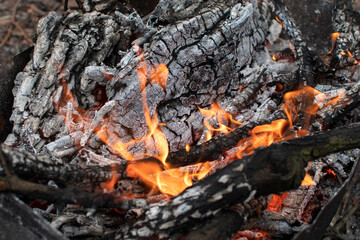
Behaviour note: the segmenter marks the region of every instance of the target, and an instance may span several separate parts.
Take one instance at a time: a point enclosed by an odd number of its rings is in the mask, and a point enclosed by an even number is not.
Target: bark
[[[70,124],[75,127],[74,132],[81,131],[86,133],[74,139],[74,143],[66,145],[66,149],[55,147],[51,155],[58,158],[73,155],[77,150],[75,142],[81,142],[81,147],[88,146],[99,151],[101,142],[93,131],[94,123],[79,127],[73,120],[82,117],[75,105],[58,103],[65,90],[60,81],[66,82],[82,109],[88,109],[87,116],[111,137],[109,141],[126,141],[143,137],[148,131],[146,127],[139,83],[136,68],[141,63],[136,51],[130,47],[130,39],[137,37],[136,42],[143,50],[146,63],[148,67],[148,77],[152,74],[151,68],[163,62],[168,66],[169,75],[165,92],[158,84],[148,84],[146,88],[148,104],[152,117],[157,109],[159,120],[167,125],[162,127],[172,151],[179,149],[198,140],[204,130],[201,115],[197,106],[206,107],[217,99],[227,102],[238,93],[238,86],[250,83],[255,76],[242,79],[243,69],[262,64],[270,13],[266,1],[238,3],[234,1],[209,2],[200,4],[195,1],[173,3],[169,1],[161,1],[145,24],[136,12],[131,14],[116,12],[103,13],[95,12],[82,14],[72,12],[61,15],[51,13],[39,23],[37,41],[32,59],[23,72],[18,75],[15,84],[15,97],[14,110],[11,119],[14,123],[13,133],[7,140],[7,144],[13,145],[20,140],[29,148],[38,151],[45,150],[43,146],[70,134],[63,120],[54,108],[53,103],[61,105],[59,111],[69,116]],[[113,101],[114,105],[111,109],[98,97],[101,86],[106,89],[106,101]],[[131,149],[132,152],[144,152],[144,145],[138,144]],[[105,106],[107,109],[101,119],[93,119]],[[120,154],[109,149],[111,155]],[[95,107],[99,110],[89,110]]]
[[[118,237],[146,238],[154,235],[167,233],[169,234],[191,228],[195,223],[212,216],[223,209],[239,202],[247,202],[255,195],[259,196],[277,192],[290,190],[299,186],[305,174],[304,168],[308,162],[331,153],[343,150],[355,148],[360,146],[360,124],[354,124],[354,125],[320,133],[314,135],[275,144],[269,147],[256,150],[254,154],[241,160],[235,161],[224,168],[219,170],[214,174],[203,180],[171,199],[171,201],[164,205],[158,204],[151,205],[146,211],[143,218],[134,225],[126,227],[119,231]]]
[[[113,165],[109,164],[102,166],[98,164],[94,165],[69,164],[59,160],[50,159],[47,155],[38,155],[33,154],[28,151],[2,146],[2,149],[6,156],[6,164],[10,171],[19,176],[26,178],[36,178],[42,180],[54,180],[64,182],[83,182],[87,181],[93,183],[107,182],[112,179],[114,174],[119,174],[123,173],[125,168],[125,164],[114,163]]]

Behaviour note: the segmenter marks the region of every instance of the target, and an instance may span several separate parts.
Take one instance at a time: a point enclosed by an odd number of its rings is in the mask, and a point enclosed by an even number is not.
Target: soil
[[[38,20],[46,15],[51,11],[63,11],[63,4],[62,0],[49,0],[45,1],[41,0],[0,0],[0,66],[10,68],[12,63],[13,56],[14,56],[27,49],[32,46],[36,36],[36,27]],[[69,8],[76,8],[77,6],[74,0],[70,0],[68,4]]]

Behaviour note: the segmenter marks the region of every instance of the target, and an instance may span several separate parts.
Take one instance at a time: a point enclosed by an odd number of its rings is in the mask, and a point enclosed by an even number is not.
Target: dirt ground
[[[12,57],[32,46],[35,36],[37,23],[39,19],[46,15],[51,11],[63,11],[63,0],[58,0],[0,0],[0,65],[7,68],[11,67]],[[77,6],[74,0],[70,0],[68,6],[73,9]]]

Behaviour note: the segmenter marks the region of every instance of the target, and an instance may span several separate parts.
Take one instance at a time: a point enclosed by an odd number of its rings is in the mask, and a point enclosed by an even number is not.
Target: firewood
[[[142,238],[165,233],[170,234],[177,231],[181,231],[192,226],[197,222],[214,215],[223,209],[239,202],[247,202],[255,195],[259,196],[289,190],[299,186],[305,174],[304,169],[306,163],[322,156],[338,151],[355,148],[360,146],[360,123],[349,126],[319,133],[301,138],[274,144],[267,148],[257,149],[254,154],[241,160],[235,161],[224,168],[219,170],[214,174],[203,180],[176,196],[172,198],[170,202],[164,205],[155,204],[151,205],[145,212],[143,218],[134,225],[122,228],[119,232],[119,237]]]
[[[60,160],[51,159],[46,155],[36,155],[28,151],[12,148],[2,145],[2,150],[6,156],[6,164],[10,171],[24,178],[37,178],[43,180],[53,180],[67,182],[80,182],[87,181],[97,183],[110,181],[115,173],[120,175],[124,172],[125,166],[124,164],[114,163],[113,165],[109,164],[104,166],[98,165],[86,165],[84,166],[66,163]]]
[[[350,0],[336,0],[333,4],[333,12],[332,25],[334,32],[338,33],[335,46],[332,54],[334,57],[332,60],[332,66],[339,67],[343,67],[350,64],[356,64],[355,60],[352,55],[353,55],[357,45],[360,40],[360,30],[359,26],[356,22],[356,14],[353,10],[353,2]]]
[[[288,35],[290,36],[292,45],[294,46],[296,52],[296,56],[299,61],[298,78],[298,84],[295,84],[301,86],[305,83],[310,86],[314,86],[314,82],[312,66],[312,57],[308,48],[302,36],[301,32],[296,26],[287,9],[282,0],[272,0],[275,7],[275,13],[279,19],[282,25],[285,29]]]

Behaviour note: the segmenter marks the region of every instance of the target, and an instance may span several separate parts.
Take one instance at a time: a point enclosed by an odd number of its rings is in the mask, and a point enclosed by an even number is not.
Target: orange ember
[[[334,32],[336,33],[332,33],[331,37],[332,47],[330,51],[327,53],[329,54],[333,51],[335,44],[336,41],[340,34],[339,32]]]
[[[280,195],[274,194],[273,193],[271,201],[268,204],[267,208],[266,209],[267,211],[280,212],[282,204],[286,198],[288,194],[288,192],[284,192],[284,193]]]
[[[272,60],[275,61],[277,61],[276,54],[273,54],[272,56]]]
[[[306,173],[304,178],[301,184],[301,186],[310,186],[315,185],[315,183],[311,176],[307,173]]]

